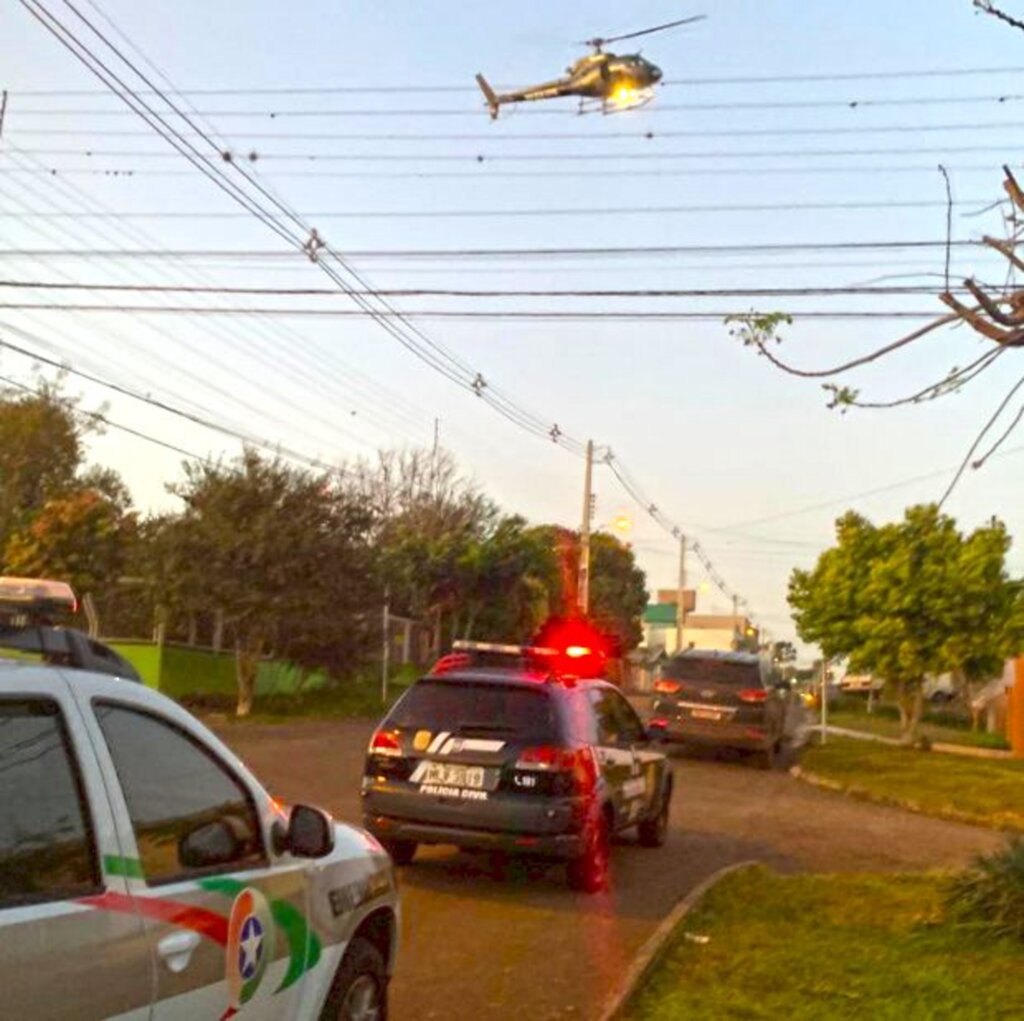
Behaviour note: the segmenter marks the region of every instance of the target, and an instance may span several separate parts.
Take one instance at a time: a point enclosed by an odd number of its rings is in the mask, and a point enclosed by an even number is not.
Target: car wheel
[[[396,865],[407,865],[411,863],[416,853],[418,845],[415,841],[392,839],[381,839],[381,844]]]
[[[598,893],[608,888],[610,876],[610,830],[606,814],[602,812],[588,829],[586,848],[581,855],[568,862],[568,882],[572,889],[588,893]]]
[[[386,1021],[388,1012],[387,1003],[387,976],[384,962],[378,950],[367,940],[358,937],[353,939],[337,971],[319,1021]]]
[[[638,826],[639,843],[644,847],[655,848],[663,846],[666,840],[668,828],[670,805],[670,790],[666,790],[656,815],[642,822]]]

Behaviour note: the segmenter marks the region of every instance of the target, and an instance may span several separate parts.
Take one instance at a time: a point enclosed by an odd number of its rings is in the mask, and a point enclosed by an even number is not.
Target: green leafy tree
[[[379,604],[369,541],[372,519],[363,502],[333,477],[301,470],[249,450],[236,463],[186,463],[184,482],[170,489],[185,502],[184,514],[162,520],[154,534],[153,585],[170,604],[220,613],[235,642],[238,684],[238,715],[247,715],[252,707],[259,661],[272,651],[306,663],[349,666],[364,651],[370,626],[366,610]]]
[[[995,520],[964,538],[953,521],[932,504],[908,509],[902,522],[877,526],[852,511],[837,520],[837,544],[822,554],[812,571],[795,570],[790,578],[789,599],[801,639],[818,645],[828,659],[848,658],[849,670],[885,679],[900,707],[903,742],[914,743],[923,707],[923,686],[926,676],[967,669],[995,671],[1005,657],[1022,648],[1019,605],[1021,585],[1006,574],[1005,557],[1011,543],[1003,525]]]

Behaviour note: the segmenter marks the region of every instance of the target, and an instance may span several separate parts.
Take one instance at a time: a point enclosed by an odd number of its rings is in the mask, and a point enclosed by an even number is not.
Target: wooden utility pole
[[[586,618],[589,611],[590,548],[591,521],[593,512],[592,474],[594,448],[593,440],[587,442],[586,455],[583,509],[580,538],[578,585],[578,606],[580,614]]]
[[[685,535],[680,535],[680,553],[677,604],[677,633],[678,637],[677,648],[678,653],[684,651],[685,641],[686,607],[685,603],[686,585],[686,564],[687,540]]]

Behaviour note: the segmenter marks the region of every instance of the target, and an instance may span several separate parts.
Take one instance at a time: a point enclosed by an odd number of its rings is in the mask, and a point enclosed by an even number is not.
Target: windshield
[[[552,701],[546,691],[500,684],[421,681],[411,688],[395,708],[387,721],[388,725],[400,728],[444,729],[456,732],[489,732],[514,735],[519,738],[546,741],[555,738],[556,730]]]
[[[663,677],[668,679],[718,684],[740,687],[760,687],[762,683],[760,665],[756,662],[746,663],[708,657],[681,657],[666,664],[662,672]]]

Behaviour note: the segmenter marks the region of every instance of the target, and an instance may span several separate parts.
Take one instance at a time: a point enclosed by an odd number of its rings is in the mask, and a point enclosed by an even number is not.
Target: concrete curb
[[[763,864],[756,860],[748,860],[719,869],[703,880],[680,901],[643,945],[617,987],[609,997],[599,1017],[599,1021],[616,1021],[643,981],[661,958],[669,941],[684,918],[717,883],[729,875],[739,870]]]

